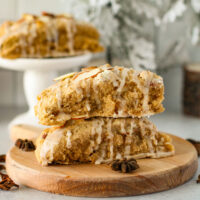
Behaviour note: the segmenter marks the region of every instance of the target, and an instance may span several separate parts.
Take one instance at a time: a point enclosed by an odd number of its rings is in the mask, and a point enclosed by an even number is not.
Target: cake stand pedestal
[[[81,66],[82,65],[86,65],[89,61],[91,59],[92,55],[88,53],[83,55],[71,57],[59,58],[34,59],[28,58],[21,58],[12,60],[0,58],[0,65],[2,68],[14,70],[19,71],[24,71],[24,75],[23,80],[24,90],[28,105],[29,108],[27,112],[17,116],[14,120],[10,122],[9,127],[11,131],[11,137],[14,141],[16,139],[14,135],[15,129],[19,129],[21,127],[33,127],[41,129],[45,128],[45,126],[39,125],[37,119],[34,114],[34,107],[36,104],[37,99],[36,98],[41,91],[49,86],[53,83],[53,79],[57,77],[57,72],[60,70],[69,70],[73,71],[73,69]],[[21,139],[27,136],[22,134]],[[19,139],[19,134],[18,137]],[[26,138],[29,139],[31,138]]]

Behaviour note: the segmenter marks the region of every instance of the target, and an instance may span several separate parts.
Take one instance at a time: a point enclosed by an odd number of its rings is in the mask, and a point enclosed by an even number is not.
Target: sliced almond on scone
[[[42,14],[44,16],[46,16],[54,18],[57,16],[53,14],[48,12],[43,11]]]
[[[84,71],[90,71],[95,69],[99,67],[96,66],[89,66],[91,67],[82,68],[82,71],[86,72]]]
[[[58,77],[52,80],[55,80],[53,81],[63,80],[67,78],[73,77],[76,73],[74,71],[73,73],[69,73]]]
[[[92,77],[92,78],[98,75],[98,74],[102,71],[98,68],[95,69],[90,71],[84,71],[79,73],[75,76],[73,78],[74,81],[78,82],[85,79]]]

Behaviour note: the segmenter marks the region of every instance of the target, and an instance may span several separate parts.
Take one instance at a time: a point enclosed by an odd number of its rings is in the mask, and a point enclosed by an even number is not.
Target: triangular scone
[[[0,56],[4,58],[10,58],[8,59],[19,58],[30,58],[53,57],[60,57],[64,56],[81,54],[87,52],[96,52],[103,51],[103,47],[99,43],[99,34],[96,28],[89,24],[81,22],[76,21],[72,16],[66,15],[55,15],[48,13],[44,13],[40,16],[25,14],[20,20],[13,22],[5,22],[0,28]]]
[[[35,108],[35,112],[41,124],[48,125],[63,125],[67,120],[74,119],[96,117],[111,117],[116,118],[123,117],[136,117],[149,116],[153,114],[162,112],[164,109],[162,105],[164,89],[163,82],[161,77],[149,71],[144,71],[140,72],[136,71],[131,68],[117,67],[119,66],[111,67],[109,64],[98,67],[94,67],[84,68],[80,73],[72,73],[58,78],[58,82],[45,90],[38,96],[38,102]]]
[[[169,136],[157,131],[155,126],[150,121],[145,118],[128,118],[124,119],[122,118],[118,119],[106,118],[93,118],[85,120],[81,119],[68,121],[64,127],[56,127],[45,129],[41,134],[37,141],[36,156],[38,161],[43,165],[54,163],[69,164],[78,162],[79,163],[85,163],[89,162],[97,164],[108,163],[115,159],[130,158],[144,158],[148,157],[153,158],[157,158],[169,156],[174,154],[174,149]]]

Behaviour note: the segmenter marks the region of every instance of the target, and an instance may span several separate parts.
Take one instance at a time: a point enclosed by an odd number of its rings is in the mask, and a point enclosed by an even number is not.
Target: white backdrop
[[[47,11],[57,13],[63,13],[69,11],[70,9],[67,5],[68,0],[0,0],[0,23],[6,20],[10,20],[18,18],[24,13],[29,13],[38,14],[42,11]],[[23,106],[26,104],[25,102],[22,85],[22,72],[14,72],[0,69],[0,106]],[[165,83],[166,87],[166,99],[164,103],[168,110],[180,110],[181,106],[182,79],[182,72],[181,68],[177,68],[176,63],[174,68],[171,69],[166,72],[160,73],[164,78]],[[187,22],[177,22],[173,25],[169,25],[166,30],[161,31],[161,34],[159,38],[159,50],[161,54],[163,49],[165,48],[162,41],[169,41],[178,36],[179,37]],[[195,48],[188,47],[189,51],[189,58],[190,62],[196,62],[200,61],[199,50]]]

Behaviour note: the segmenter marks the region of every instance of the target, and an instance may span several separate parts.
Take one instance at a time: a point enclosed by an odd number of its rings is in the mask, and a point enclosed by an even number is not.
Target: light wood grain
[[[7,154],[6,164],[7,172],[12,179],[18,183],[40,190],[49,192],[74,196],[102,197],[123,196],[137,195],[156,192],[170,189],[182,184],[191,178],[197,170],[197,153],[193,146],[188,142],[178,137],[172,136],[176,151],[175,155],[171,157],[158,159],[142,159],[138,161],[140,168],[134,172],[129,174],[123,174],[118,172],[112,171],[108,165],[96,165],[88,164],[72,165],[66,166],[62,165],[43,167],[38,164],[35,157],[34,152],[24,152],[14,147]]]
[[[10,133],[10,137],[13,142],[17,141],[16,140],[20,138],[21,139],[27,139],[33,141],[34,143],[36,139],[42,131],[43,129],[38,127],[27,125],[16,125],[12,127],[11,126]]]

